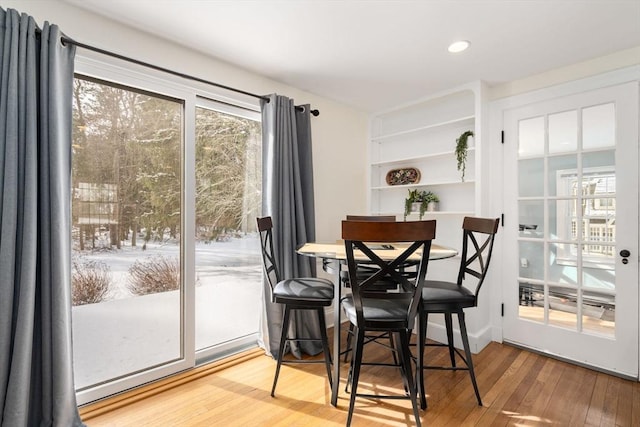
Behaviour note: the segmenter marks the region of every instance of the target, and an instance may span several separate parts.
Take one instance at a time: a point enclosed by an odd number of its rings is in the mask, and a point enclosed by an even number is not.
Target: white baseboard
[[[475,333],[468,333],[468,337],[471,351],[473,354],[477,354],[489,344],[492,340],[492,332],[490,326],[488,326]],[[445,343],[447,342],[445,325],[429,322],[427,329],[427,338],[440,343]],[[456,328],[454,321],[454,346],[459,349],[463,349],[459,328]]]

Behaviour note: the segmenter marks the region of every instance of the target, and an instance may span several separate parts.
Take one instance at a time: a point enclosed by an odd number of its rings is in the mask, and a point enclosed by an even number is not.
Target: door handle
[[[630,251],[626,249],[622,249],[619,254],[622,258],[622,263],[626,265],[629,261],[628,262],[628,258],[630,255]]]

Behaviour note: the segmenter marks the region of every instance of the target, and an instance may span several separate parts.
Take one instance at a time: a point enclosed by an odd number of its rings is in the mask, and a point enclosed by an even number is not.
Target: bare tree
[[[227,230],[240,230],[249,206],[259,206],[260,189],[255,187],[260,185],[260,145],[255,136],[260,134],[259,123],[243,118],[206,109],[197,109],[196,121],[196,223],[199,230],[204,230],[207,234],[203,238],[213,238]],[[252,197],[251,203],[247,203],[247,197]]]
[[[178,236],[181,222],[182,148],[182,104],[177,101],[89,79],[76,78],[74,89],[74,138],[73,185],[76,190],[81,183],[112,186],[114,200],[102,200],[101,214],[106,218],[93,219],[80,224],[80,209],[74,207],[74,223],[79,227],[80,247],[84,247],[84,236],[94,239],[96,222],[109,229],[110,247],[119,247],[121,241],[127,240],[131,229],[131,244],[136,245],[136,232],[145,229],[144,240]],[[196,118],[196,217],[197,229],[202,231],[202,238],[211,239],[229,231],[241,229],[260,202],[260,123],[251,120],[198,107]],[[86,208],[84,215],[97,215],[97,211]],[[80,197],[73,198],[77,205]]]

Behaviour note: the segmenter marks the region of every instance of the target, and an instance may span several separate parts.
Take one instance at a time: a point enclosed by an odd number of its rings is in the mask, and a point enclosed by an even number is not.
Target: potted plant
[[[456,140],[455,154],[457,161],[457,169],[463,173],[461,178],[464,183],[468,146],[468,138],[474,136],[474,132],[469,130],[462,133]]]
[[[425,200],[427,201],[427,209],[425,209],[429,212],[437,211],[438,209],[439,197],[434,193],[429,191],[425,196]]]
[[[439,197],[434,193],[430,191],[413,189],[414,190],[409,190],[409,196],[405,199],[404,214],[404,220],[406,221],[407,216],[414,210],[412,205],[418,204],[419,219],[423,218],[425,212],[437,210],[437,204],[439,201]]]

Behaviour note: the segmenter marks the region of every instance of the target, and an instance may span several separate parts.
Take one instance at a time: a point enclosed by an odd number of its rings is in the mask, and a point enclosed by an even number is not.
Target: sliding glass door
[[[261,208],[261,130],[258,113],[232,107],[199,98],[195,116],[196,122],[195,172],[196,193],[195,267],[196,271],[195,344],[199,359],[211,358],[256,342],[261,312],[262,269],[259,240],[256,231],[256,220]]]
[[[257,344],[262,298],[262,273],[255,221],[261,207],[261,130],[257,105],[235,106],[198,97],[198,89],[81,58],[76,65],[77,75],[74,84],[72,167],[72,313],[75,383],[80,405],[189,368]]]
[[[72,174],[72,215],[73,263],[72,276],[74,355],[76,388],[80,390],[137,373],[182,357],[181,338],[181,196],[182,102],[157,95],[117,86],[93,79],[75,78],[75,93]]]

